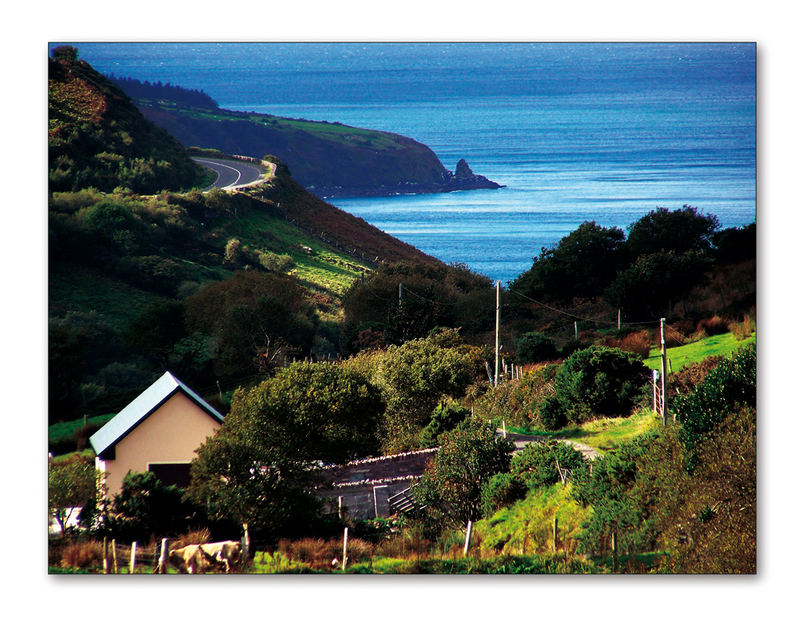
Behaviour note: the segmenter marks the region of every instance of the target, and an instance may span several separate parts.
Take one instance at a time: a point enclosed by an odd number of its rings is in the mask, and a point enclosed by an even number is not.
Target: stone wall
[[[434,455],[437,449],[433,448],[382,457],[358,460],[342,465],[325,467],[324,474],[331,486],[317,490],[317,495],[325,501],[324,511],[329,512],[338,512],[340,496],[342,511],[355,520],[389,516],[391,512],[387,501],[392,496],[408,488],[412,481],[423,474],[427,461]]]

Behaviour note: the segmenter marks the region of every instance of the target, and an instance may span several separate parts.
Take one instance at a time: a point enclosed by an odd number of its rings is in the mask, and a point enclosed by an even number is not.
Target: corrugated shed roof
[[[90,437],[90,443],[96,455],[100,455],[123,438],[134,428],[179,390],[185,393],[212,417],[221,423],[224,419],[222,415],[183,383],[169,372],[165,372],[160,378],[138,396],[105,425]]]

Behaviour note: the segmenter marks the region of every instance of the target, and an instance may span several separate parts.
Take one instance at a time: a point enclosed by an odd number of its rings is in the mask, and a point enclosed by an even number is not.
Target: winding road
[[[256,182],[262,178],[266,172],[263,166],[252,162],[228,159],[192,157],[193,161],[215,172],[217,176],[213,183],[202,191],[206,191],[216,188],[231,189],[241,187]]]

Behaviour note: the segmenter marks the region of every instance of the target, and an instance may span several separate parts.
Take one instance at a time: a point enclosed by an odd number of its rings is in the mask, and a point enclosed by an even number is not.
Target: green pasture
[[[755,333],[742,340],[738,340],[731,332],[723,334],[711,336],[692,343],[667,349],[667,357],[671,366],[671,371],[675,372],[688,364],[698,362],[708,357],[715,356],[729,356],[740,347],[755,343],[756,339]],[[647,367],[653,369],[661,369],[660,347],[651,350],[650,355],[644,362]]]

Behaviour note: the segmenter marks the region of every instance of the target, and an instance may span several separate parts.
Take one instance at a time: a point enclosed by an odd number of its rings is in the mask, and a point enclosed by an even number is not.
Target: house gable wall
[[[147,472],[149,463],[190,462],[195,456],[195,452],[204,441],[215,433],[220,424],[185,394],[180,391],[174,394],[115,445],[115,459],[103,461],[109,497],[120,490],[124,476],[129,472]]]

